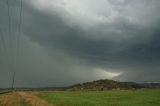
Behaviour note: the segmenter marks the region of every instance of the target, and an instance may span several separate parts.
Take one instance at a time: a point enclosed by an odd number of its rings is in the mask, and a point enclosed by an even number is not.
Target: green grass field
[[[160,89],[148,90],[149,89],[145,89],[141,90],[134,90],[136,91],[131,90],[107,91],[77,91],[71,92],[67,91],[61,92],[50,92],[42,93],[42,95],[40,95],[41,98],[46,100],[51,103],[55,104],[57,106],[160,106]]]

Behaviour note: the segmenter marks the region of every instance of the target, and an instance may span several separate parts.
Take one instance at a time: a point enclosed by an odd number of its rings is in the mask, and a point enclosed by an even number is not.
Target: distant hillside
[[[63,87],[51,87],[35,88],[16,88],[16,90],[21,91],[63,91],[68,90],[72,91],[81,90],[110,90],[114,89],[118,90],[125,89],[133,89],[148,88],[160,88],[160,83],[156,82],[155,84],[154,82],[148,83],[143,83],[127,82],[123,82],[111,80],[106,79],[104,80],[98,80],[90,82],[83,83],[79,84],[71,85],[73,86]],[[0,87],[0,91],[7,90],[11,90],[10,88],[2,89]]]
[[[117,89],[128,89],[143,88],[147,87],[146,85],[142,84],[140,84],[132,82],[122,82],[110,80],[105,79],[107,80],[99,80],[91,82],[90,82],[79,84],[74,85],[67,88],[69,90],[102,90]]]
[[[142,83],[142,85],[148,88],[160,88],[160,83],[156,82],[151,82],[153,83]]]

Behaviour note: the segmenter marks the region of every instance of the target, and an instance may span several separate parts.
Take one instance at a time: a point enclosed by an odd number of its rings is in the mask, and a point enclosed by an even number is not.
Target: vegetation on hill
[[[145,88],[145,87],[144,85],[132,82],[122,82],[110,80],[99,80],[91,82],[90,82],[79,84],[78,84],[68,87],[68,90],[103,90],[118,89],[131,89],[135,88],[133,89],[140,88]]]

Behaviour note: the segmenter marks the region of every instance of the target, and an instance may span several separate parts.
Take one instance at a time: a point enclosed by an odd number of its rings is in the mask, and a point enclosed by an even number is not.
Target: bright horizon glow
[[[97,78],[100,79],[112,79],[121,75],[123,73],[121,72],[112,72],[112,70],[110,70],[110,71],[98,68],[97,68],[94,70]]]

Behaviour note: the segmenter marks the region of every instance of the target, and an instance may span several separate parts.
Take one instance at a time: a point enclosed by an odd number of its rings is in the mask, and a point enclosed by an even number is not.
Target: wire
[[[12,90],[14,86],[15,88],[15,75],[18,69],[18,65],[20,64],[20,55],[21,49],[20,45],[21,41],[20,43],[21,33],[21,31],[22,27],[21,29],[22,25],[22,10],[23,4],[22,0],[20,0],[20,9],[19,13],[20,11],[19,17],[18,28],[17,41],[17,45],[16,50],[17,48],[16,52],[15,65],[14,70],[15,68],[14,72],[13,77],[14,78],[12,84]]]
[[[0,34],[1,32],[0,38],[2,42],[2,44],[1,44],[4,52],[6,55],[6,59],[7,57],[8,62],[10,62],[7,49],[5,41],[4,35],[1,29],[0,30]]]
[[[20,6],[19,10],[20,14],[19,15],[18,28],[18,34],[17,32],[16,36],[17,34],[16,39],[17,42],[15,47],[16,49],[15,54],[16,52],[15,56],[16,54],[15,59],[15,67],[17,70],[19,61],[20,54],[21,50],[20,52],[20,42],[21,34],[22,20],[22,5],[23,7],[22,3],[23,4],[22,0],[20,0]]]
[[[11,41],[12,43],[11,30],[11,22],[10,9],[9,0],[7,0],[8,13],[8,20],[9,32],[9,41],[10,49],[12,48],[12,44]]]
[[[7,16],[8,14],[8,29],[9,27],[8,32],[9,30],[8,35],[9,36],[8,39],[9,37],[8,41],[9,49],[11,49],[7,51],[7,48],[5,44],[4,37],[5,36],[1,36],[2,41],[4,50],[6,53],[8,59],[9,59],[8,62],[11,63],[10,65],[11,65],[10,67],[12,71],[14,74],[13,78],[14,77],[15,77],[16,72],[18,69],[18,64],[20,63],[19,59],[20,53],[21,52],[20,49],[20,39],[21,35],[22,23],[22,14],[23,2],[24,1],[20,0],[19,4],[20,2],[19,12],[20,12],[18,17],[19,17],[18,25],[17,29],[18,27],[18,32],[15,36],[15,40],[16,38],[15,42],[17,43],[13,43],[12,40],[13,42],[11,28],[11,20],[10,5],[9,0],[6,0],[7,7],[8,11],[6,12],[8,12]],[[15,80],[14,83],[12,78],[12,80],[12,88],[15,87]],[[9,55],[10,56],[12,55],[8,53],[13,53],[13,60],[11,59],[12,57],[9,58]],[[12,46],[12,42],[13,44],[16,46]],[[15,51],[14,53],[10,51]],[[12,68],[12,63],[13,65],[13,66]],[[10,61],[13,61],[13,63],[12,62]]]
[[[14,61],[15,61],[14,57],[15,57],[13,52],[11,52],[14,48],[13,49],[12,43],[12,39],[11,26],[11,21],[10,8],[9,0],[7,0],[8,14],[8,20],[9,34],[8,32],[9,38],[8,42],[9,44],[9,49],[11,50],[8,50],[8,55],[10,65],[10,69],[11,69],[13,73],[15,73],[14,70],[15,72]],[[12,78],[11,89],[14,85],[13,84],[13,80]],[[13,60],[11,54],[9,54],[9,53],[13,53]],[[9,56],[10,56],[10,57],[9,58]],[[13,63],[12,64],[12,62],[13,62]]]
[[[17,50],[18,54],[17,54],[19,57],[20,49],[20,40],[21,34],[22,20],[22,10],[23,4],[22,0],[20,0],[20,10],[19,23],[19,28],[18,29],[19,33],[17,39]]]

